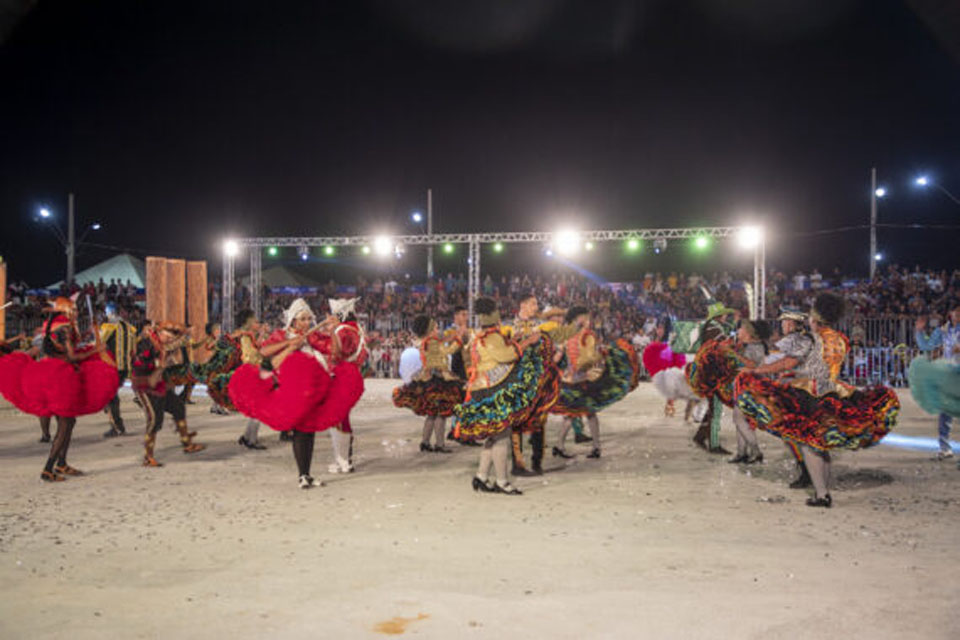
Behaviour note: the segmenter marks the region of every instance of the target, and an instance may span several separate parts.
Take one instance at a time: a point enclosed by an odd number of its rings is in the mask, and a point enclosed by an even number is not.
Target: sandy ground
[[[328,486],[308,491],[298,490],[292,455],[271,430],[264,434],[270,450],[252,453],[236,445],[244,419],[210,415],[205,399],[190,409],[190,422],[210,449],[185,457],[168,424],[159,436],[160,470],[139,467],[141,437],[101,440],[106,416],[81,418],[69,460],[90,475],[52,486],[38,480],[47,446],[38,444],[36,419],[0,409],[0,638],[364,638],[399,632],[422,638],[960,638],[956,608],[960,599],[960,472],[953,463],[935,463],[930,454],[883,446],[837,457],[833,510],[810,509],[803,504],[807,494],[786,488],[793,470],[780,441],[761,435],[768,463],[747,471],[692,447],[692,428],[662,415],[662,403],[648,383],[602,415],[604,454],[600,461],[586,460],[587,445],[578,445],[574,461],[548,460],[549,473],[539,479],[518,479],[525,497],[474,494],[469,488],[477,449],[458,446],[455,455],[419,454],[420,420],[389,405],[390,381],[371,381],[356,414],[358,471],[348,476],[328,476],[329,438],[318,439],[314,471]],[[936,425],[905,395],[900,434],[932,436]],[[126,395],[123,408],[129,426],[142,425],[142,416]],[[733,424],[724,425],[724,443],[733,443]],[[560,424],[551,420],[549,438],[552,443]]]

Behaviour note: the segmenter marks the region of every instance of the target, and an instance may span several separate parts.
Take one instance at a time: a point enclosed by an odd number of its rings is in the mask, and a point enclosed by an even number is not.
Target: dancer
[[[467,370],[469,377],[465,401],[453,409],[460,420],[462,437],[483,442],[477,474],[471,481],[475,491],[500,493],[506,495],[522,495],[509,481],[507,460],[510,452],[510,434],[532,420],[540,420],[552,405],[543,402],[543,397],[556,394],[556,379],[548,374],[547,369],[553,356],[551,345],[534,332],[520,345],[502,334],[496,302],[489,298],[479,298],[474,305],[480,328],[467,346],[468,355]],[[491,466],[495,469],[496,479],[494,483],[489,482]]]
[[[942,357],[947,362],[960,363],[960,304],[949,313],[950,322],[942,327],[935,327],[930,334],[925,333],[926,323],[924,318],[917,320],[915,337],[919,349],[929,355],[942,350]],[[927,406],[934,406],[941,394],[935,390],[937,385],[933,381],[937,379],[948,380],[949,367],[944,364],[933,365],[921,364],[914,372],[923,382],[924,390],[930,391],[933,395],[926,399]],[[938,438],[939,450],[936,459],[943,460],[954,457],[949,438],[953,417],[948,411],[938,413]]]
[[[577,332],[562,344],[566,363],[561,382],[559,397],[549,412],[564,416],[558,447],[553,447],[552,452],[555,457],[572,458],[565,450],[564,445],[574,418],[585,416],[590,429],[593,446],[588,458],[597,459],[601,457],[601,448],[598,412],[623,398],[638,385],[639,377],[639,363],[632,345],[621,339],[604,349],[599,343],[599,339],[591,328],[591,315],[587,307],[576,306],[567,311],[564,323],[577,328]]]
[[[425,416],[420,452],[453,453],[444,447],[444,430],[446,417],[452,415],[454,406],[463,401],[463,384],[452,371],[449,360],[450,356],[460,352],[463,346],[457,338],[445,342],[440,336],[436,322],[423,314],[414,318],[412,327],[415,335],[421,339],[419,350],[422,366],[409,383],[394,389],[393,402],[396,407],[411,409],[416,415]],[[430,445],[431,434],[434,438],[434,446]]]
[[[0,358],[0,393],[19,410],[42,417],[56,417],[57,429],[41,478],[47,482],[65,481],[66,476],[81,476],[82,472],[68,464],[67,455],[77,417],[101,411],[115,394],[119,384],[116,368],[98,340],[93,346],[81,346],[76,320],[77,313],[74,299],[60,297],[55,300],[48,311],[50,316],[43,324],[43,357],[35,361],[26,353],[14,352]]]
[[[135,393],[141,404],[146,417],[143,467],[162,467],[154,456],[157,433],[162,428],[165,412],[174,418],[182,449],[186,455],[204,450],[206,445],[192,441],[197,433],[188,431],[184,398],[175,393],[175,383],[184,378],[185,374],[182,364],[169,364],[171,355],[181,348],[189,339],[183,327],[169,322],[151,324],[143,331],[137,345],[132,367],[132,382]]]
[[[805,464],[816,494],[807,501],[807,506],[829,508],[833,503],[829,492],[830,452],[835,449],[859,449],[874,445],[895,426],[900,406],[897,396],[891,389],[881,386],[859,389],[831,379],[830,368],[825,358],[824,342],[818,329],[820,323],[831,324],[843,315],[843,300],[832,294],[822,294],[815,300],[811,325],[814,331],[806,331],[795,309],[781,314],[781,324],[784,337],[776,345],[784,355],[781,359],[755,367],[746,365],[735,381],[735,401],[752,427],[761,429],[802,447]],[[781,381],[774,381],[765,376],[780,373]]]
[[[38,359],[42,355],[43,337],[42,326],[32,340],[28,340],[25,335],[21,334],[7,341],[0,340],[0,357],[16,352],[20,352],[24,353],[34,360]],[[47,443],[51,442],[50,426],[51,420],[51,416],[38,416],[41,432],[38,443]]]
[[[741,320],[737,333],[737,351],[743,363],[755,367],[763,364],[768,352],[766,342],[772,335],[768,324],[761,322],[752,322],[748,320]],[[734,464],[755,464],[763,462],[763,455],[759,448],[755,430],[751,429],[742,411],[734,405],[731,398],[730,403],[733,410],[733,418],[737,435],[737,448],[736,455],[727,462]]]
[[[726,455],[730,453],[720,445],[719,437],[723,408],[723,402],[712,394],[705,397],[708,402],[707,410],[693,439],[695,444],[711,453]],[[708,307],[708,314],[699,331],[699,342],[702,347],[709,342],[725,338],[731,336],[736,327],[736,310],[725,307],[721,302],[713,302]],[[706,443],[709,436],[709,444]]]
[[[360,298],[330,299],[329,304],[332,315],[327,321],[336,324],[333,334],[331,357],[334,364],[345,363],[353,364],[362,369],[368,357],[364,332],[355,315],[355,308]],[[354,435],[348,409],[347,416],[330,430],[333,460],[328,467],[329,473],[352,473],[354,469],[353,459],[354,443]]]
[[[244,309],[237,314],[235,325],[239,328],[230,336],[239,342],[240,354],[240,363],[258,366],[264,365],[269,369],[269,361],[265,362],[258,345],[258,339],[261,328],[252,309]],[[239,437],[238,444],[252,450],[265,450],[266,448],[259,440],[259,430],[260,422],[252,418],[248,418],[244,434]],[[218,402],[218,406],[232,407],[227,390],[229,382],[235,369],[218,374],[212,381],[219,391],[224,402]]]
[[[538,401],[547,407],[542,411],[534,411],[534,417],[519,427],[512,433],[513,475],[522,476],[543,475],[542,462],[545,445],[544,429],[549,409],[556,401],[559,391],[560,372],[552,355],[544,361],[545,384],[539,385],[544,394]],[[562,326],[553,319],[566,313],[560,309],[546,309],[543,314],[539,313],[538,299],[533,292],[527,292],[521,295],[517,316],[511,324],[502,326],[502,332],[516,343],[523,345],[533,345],[542,340],[547,350],[559,358],[560,352],[554,353],[555,345],[561,344],[578,330],[572,325]],[[531,469],[527,469],[524,463],[522,447],[522,435],[529,432],[532,451],[531,458]]]
[[[229,381],[229,395],[237,410],[279,431],[293,431],[293,452],[298,474],[298,483],[302,490],[323,485],[310,474],[316,433],[342,422],[363,391],[363,379],[356,363],[342,361],[335,364],[330,356],[336,348],[335,319],[318,325],[314,314],[304,299],[298,297],[286,311],[284,328],[273,333],[263,344],[259,352],[270,360],[271,371],[251,364],[242,364]]]
[[[457,340],[464,346],[468,344],[473,334],[473,330],[469,327],[469,310],[465,307],[457,304],[453,311],[453,323],[443,334],[445,340]],[[464,385],[467,380],[465,349],[461,349],[450,356],[450,369]],[[449,440],[457,441],[461,446],[479,446],[479,443],[459,437],[459,423],[455,415],[452,418],[451,428],[446,437]]]
[[[100,326],[100,339],[116,363],[120,387],[130,377],[131,365],[137,340],[137,333],[136,328],[125,320],[123,312],[118,312],[117,307],[111,303],[106,306],[105,310],[108,321]],[[107,406],[111,426],[103,435],[104,439],[125,434],[126,430],[120,411],[120,401],[118,392]]]
[[[666,342],[656,341],[645,346],[642,357],[644,368],[650,376],[654,387],[665,399],[664,415],[672,418],[675,414],[675,402],[679,399],[686,400],[686,408],[684,414],[684,423],[693,418],[698,424],[706,413],[707,402],[698,396],[687,381],[684,369],[686,365],[686,356],[681,353],[674,353]]]

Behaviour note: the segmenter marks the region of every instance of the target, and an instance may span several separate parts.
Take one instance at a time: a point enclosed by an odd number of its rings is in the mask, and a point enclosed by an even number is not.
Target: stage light
[[[762,242],[763,236],[763,231],[761,227],[749,226],[741,229],[738,233],[738,242],[741,248],[748,249],[754,249]]]
[[[307,261],[309,258],[309,248],[306,246],[299,246],[298,249],[298,253],[300,257],[301,261]]]
[[[875,196],[878,198],[883,198],[887,193],[886,189],[882,187],[880,187],[875,190]]]
[[[495,253],[500,253],[503,251],[504,247],[503,243],[498,242],[494,244],[492,248]]]
[[[595,244],[591,241],[589,241],[585,243],[585,248],[587,251],[591,251],[595,249]]]
[[[551,248],[547,247],[546,249],[545,247],[544,253],[547,257],[551,257],[555,254]]]
[[[883,260],[883,254],[881,253],[877,253],[874,257],[875,261],[877,261],[878,262]]]
[[[929,184],[929,180],[927,176],[920,176],[915,179],[915,184],[918,186],[926,186]]]
[[[95,231],[97,231],[101,229],[101,224],[99,223],[94,223],[91,225],[91,229]]]
[[[405,248],[404,245],[398,243],[394,248],[395,257],[398,259],[402,258],[405,252]]]
[[[445,243],[442,248],[444,253],[447,254],[452,254],[454,251],[454,245],[450,243]]]
[[[710,245],[710,239],[706,236],[697,236],[694,241],[694,248],[701,251],[706,250]]]
[[[636,238],[631,238],[626,242],[626,247],[628,251],[635,252],[639,250],[641,246],[640,240]]]
[[[323,252],[325,256],[330,257],[334,256],[335,254],[335,247],[328,245],[323,248]]]
[[[379,236],[374,239],[374,250],[377,255],[384,256],[389,254],[393,250],[393,245],[390,238],[386,236]]]
[[[365,245],[361,247],[361,251],[364,255],[368,255],[371,253],[371,249],[369,246]]]
[[[553,249],[558,253],[562,255],[572,255],[578,251],[581,243],[579,234],[575,231],[569,230],[565,230],[554,233],[553,238]]]
[[[420,223],[423,221],[423,217],[421,213],[418,211],[413,213],[411,216],[412,220],[416,223]]]
[[[278,254],[278,248],[274,246],[272,246],[268,248],[267,252],[270,257],[276,257]]]
[[[658,255],[666,251],[668,244],[666,238],[656,238],[653,243],[654,253]]]
[[[40,217],[44,218],[48,218],[51,217],[51,212],[46,208],[40,208],[39,213]]]
[[[239,247],[238,243],[234,240],[228,240],[224,242],[224,250],[225,254],[229,257],[235,257],[239,252]]]

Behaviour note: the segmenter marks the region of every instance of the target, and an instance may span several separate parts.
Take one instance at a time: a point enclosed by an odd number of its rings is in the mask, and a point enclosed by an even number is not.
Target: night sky
[[[960,196],[960,3],[892,0],[500,1],[201,2],[39,1],[22,16],[2,13],[0,65],[0,250],[15,277],[39,286],[63,277],[63,252],[53,237],[32,219],[42,203],[63,217],[69,191],[76,193],[78,219],[105,225],[91,240],[135,252],[218,260],[223,237],[415,231],[408,214],[425,206],[425,188],[435,190],[436,231],[551,230],[562,224],[591,229],[763,223],[770,227],[769,262],[783,268],[867,270],[867,230],[812,236],[795,234],[868,223],[870,166],[876,166],[891,196],[881,202],[880,221],[898,224],[960,225],[960,207],[935,190],[918,191],[910,182],[921,171]],[[957,226],[938,230],[883,229],[879,241],[887,258],[902,263],[957,267]],[[686,251],[674,246],[666,255],[626,263],[619,252],[604,253],[611,276],[626,277],[633,270],[669,268],[711,270],[707,262],[688,263]],[[78,258],[78,271],[111,254],[106,248],[86,247]]]

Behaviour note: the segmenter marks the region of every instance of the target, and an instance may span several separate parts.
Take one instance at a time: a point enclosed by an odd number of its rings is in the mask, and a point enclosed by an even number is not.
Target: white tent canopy
[[[89,282],[96,284],[102,279],[108,286],[113,279],[119,284],[126,284],[128,280],[138,289],[145,289],[145,261],[123,252],[76,274],[75,280],[80,287]],[[47,289],[55,289],[60,287],[63,282],[62,280],[48,286]]]

